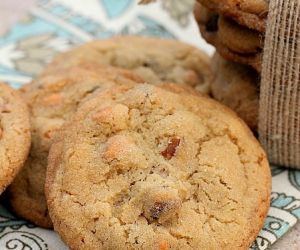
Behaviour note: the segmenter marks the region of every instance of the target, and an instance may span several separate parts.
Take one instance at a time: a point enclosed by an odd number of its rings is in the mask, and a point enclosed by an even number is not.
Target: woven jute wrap
[[[300,169],[300,0],[270,0],[269,13],[267,25],[264,53],[262,75],[262,79],[260,93],[259,130],[260,140],[268,154],[270,162],[276,164]]]

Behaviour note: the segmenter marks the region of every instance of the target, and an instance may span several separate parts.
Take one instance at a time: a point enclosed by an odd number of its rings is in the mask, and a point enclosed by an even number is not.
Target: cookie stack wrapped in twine
[[[300,42],[300,0],[272,0],[270,2],[263,58],[262,77],[260,92],[259,117],[259,136],[260,140],[268,154],[269,159],[271,163],[278,164],[282,166],[291,167],[300,169]]]
[[[265,38],[260,89],[259,108],[259,117],[258,126],[259,138],[267,153],[271,163],[282,166],[300,169],[300,44],[300,0],[270,0],[269,3],[269,10]],[[144,0],[140,3],[148,3],[154,0]]]
[[[267,153],[271,163],[282,166],[300,169],[300,50],[299,46],[300,36],[300,0],[275,0],[269,1],[263,0],[252,3],[258,5],[264,2],[268,2],[269,7],[265,34],[259,34],[265,38],[263,49],[262,69],[256,65],[261,65],[259,57],[255,61],[254,65],[240,58],[247,58],[247,54],[235,54],[238,58],[234,58],[223,55],[228,61],[232,60],[241,63],[247,63],[261,72],[258,119],[258,127],[259,138]],[[198,0],[199,4],[206,3],[206,7],[212,4],[215,8],[214,12],[222,9],[222,3],[228,1],[205,1]],[[250,121],[246,114],[232,107],[243,119],[247,118],[247,124],[257,125],[257,121]],[[229,1],[228,6],[225,6],[225,12],[236,4],[239,10],[239,3],[245,3],[245,1]],[[214,39],[212,42],[207,34],[203,34],[206,40],[216,46]],[[201,33],[206,32],[201,29],[202,21],[200,16],[199,23]],[[243,76],[238,75],[237,79],[243,81]],[[196,18],[203,14],[196,12]],[[239,101],[245,100],[241,96]],[[218,52],[222,55],[221,51],[217,48]],[[215,95],[216,99],[223,101]],[[234,68],[238,64],[232,64]],[[252,126],[255,130],[258,128]],[[243,31],[243,27],[239,32]]]

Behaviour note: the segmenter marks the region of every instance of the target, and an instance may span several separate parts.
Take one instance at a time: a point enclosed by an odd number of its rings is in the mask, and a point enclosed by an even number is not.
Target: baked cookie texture
[[[12,207],[18,215],[32,222],[37,225],[48,228],[52,227],[52,223],[49,217],[44,192],[44,187],[48,153],[54,134],[71,115],[76,109],[82,99],[86,98],[95,91],[105,88],[109,86],[122,84],[129,85],[139,82],[144,82],[144,80],[125,70],[108,67],[98,67],[94,65],[83,64],[79,67],[72,67],[58,71],[48,76],[43,76],[26,85],[21,89],[23,96],[27,102],[29,107],[31,116],[32,138],[32,147],[27,161],[24,167],[10,187],[9,190],[9,199]]]
[[[47,68],[44,74],[47,74],[66,67],[73,66],[86,62],[108,65],[124,68],[132,71],[143,78],[148,83],[156,85],[162,82],[170,82],[180,84],[185,84],[190,86],[201,92],[208,93],[210,89],[210,84],[213,79],[212,73],[210,67],[210,61],[208,56],[199,49],[178,41],[155,38],[151,38],[130,36],[124,36],[120,37],[116,37],[106,40],[94,41],[83,45],[70,51],[57,56]]]
[[[17,92],[4,83],[0,83],[0,164],[0,195],[12,181],[24,164],[30,148],[31,137],[30,132],[29,114],[25,102],[21,98]]]
[[[208,42],[215,46],[217,50],[225,59],[239,63],[249,65],[251,66],[259,72],[261,71],[262,54],[264,43],[264,34],[240,25],[230,19],[216,13],[197,3],[195,5],[194,14],[201,33],[206,40]]]
[[[46,195],[50,213],[55,229],[71,249],[247,249],[255,238],[263,224],[269,205],[271,176],[267,160],[264,152],[246,125],[230,110],[211,99],[186,93],[177,94],[151,85],[142,84],[127,88],[114,88],[99,92],[83,103],[71,120],[58,133],[49,155],[46,185]]]
[[[261,32],[265,32],[266,25],[266,21],[268,13],[269,0],[197,0],[198,3],[200,3],[208,8],[213,11],[230,18],[234,20],[241,25]]]
[[[236,112],[246,123],[252,130],[256,131],[258,123],[259,95],[259,88],[260,78],[259,74],[249,67],[235,63],[227,61],[217,54],[215,54],[212,61],[212,67],[214,71],[216,76],[215,80],[212,84],[211,88],[213,97]]]

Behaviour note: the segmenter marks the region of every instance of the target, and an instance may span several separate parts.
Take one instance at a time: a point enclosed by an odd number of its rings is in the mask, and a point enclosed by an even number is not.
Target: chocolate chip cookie
[[[113,88],[99,93],[83,103],[71,120],[61,129],[50,150],[46,184],[46,195],[50,213],[55,229],[72,249],[247,249],[255,238],[261,228],[269,206],[271,176],[267,160],[264,152],[248,128],[233,112],[211,99],[186,93],[177,94],[151,85],[139,84],[126,89]]]
[[[30,133],[29,113],[26,105],[17,92],[4,83],[0,83],[0,158],[1,162],[0,167],[0,195],[12,181],[23,166],[29,151],[31,138]]]
[[[53,137],[55,133],[76,109],[82,99],[86,98],[95,91],[114,85],[124,84],[129,86],[138,82],[144,82],[144,80],[128,71],[109,67],[102,67],[94,65],[83,65],[82,63],[81,67],[73,67],[61,70],[48,76],[43,76],[37,79],[22,89],[23,95],[29,106],[31,114],[32,138],[32,146],[29,157],[26,164],[9,189],[9,197],[11,205],[17,214],[26,219],[42,227],[51,227],[52,223],[49,217],[44,192],[45,175],[46,171],[48,153]]]
[[[258,118],[259,96],[259,90],[260,76],[252,69],[250,67],[227,61],[217,54],[216,54],[212,61],[213,69],[216,76],[215,80],[212,84],[212,96],[217,100],[234,110],[246,123],[252,130],[257,130]]]
[[[56,57],[46,70],[46,74],[50,73],[63,68],[76,65],[85,62],[109,65],[124,68],[132,71],[143,78],[148,83],[156,85],[162,82],[169,82],[188,85],[204,93],[208,93],[213,78],[209,63],[209,57],[202,51],[194,47],[178,41],[155,38],[138,37],[130,36],[123,36],[105,40],[93,41]]]
[[[262,54],[264,43],[264,35],[257,31],[246,28],[227,18],[217,13],[213,12],[197,3],[196,2],[194,14],[199,26],[200,31],[204,38],[210,43],[215,46],[217,50],[222,56],[228,60],[243,64],[246,64],[251,66],[259,72],[261,71]]]

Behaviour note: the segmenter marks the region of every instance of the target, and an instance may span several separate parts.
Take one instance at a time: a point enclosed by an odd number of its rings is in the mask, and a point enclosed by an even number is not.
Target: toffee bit
[[[169,249],[169,245],[166,241],[162,240],[159,242],[159,250],[168,250]]]
[[[50,105],[48,106],[55,105],[60,105],[63,101],[63,95],[60,93],[56,93],[49,95],[43,98],[42,100],[45,105]]]
[[[5,105],[5,106],[1,108],[1,113],[11,113],[11,107],[9,105]]]
[[[7,100],[5,100],[2,98],[0,98],[0,113],[10,113],[12,108],[10,104],[9,104]]]
[[[176,148],[178,147],[180,143],[180,139],[175,137],[173,138],[171,138],[168,143],[167,147],[163,152],[162,150],[161,154],[165,159],[169,160],[174,156],[176,152]]]

